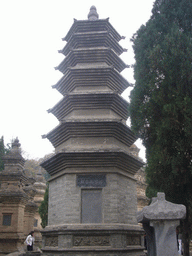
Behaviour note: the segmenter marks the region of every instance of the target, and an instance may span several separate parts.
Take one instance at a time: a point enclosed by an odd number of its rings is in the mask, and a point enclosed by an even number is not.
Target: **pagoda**
[[[34,217],[37,210],[38,206],[34,201],[34,197],[36,193],[36,189],[32,186],[35,180],[27,176],[24,172],[24,165],[25,161],[21,154],[20,144],[18,138],[15,138],[12,143],[10,150],[7,154],[2,157],[4,165],[4,169],[0,173],[0,255],[4,255],[18,251],[22,250],[25,239],[29,232],[33,230],[34,226]]]
[[[110,23],[108,19],[99,19],[96,8],[92,5],[87,20],[75,20],[64,39],[67,43],[60,52],[65,56],[64,60],[55,68],[64,74],[63,76],[53,87],[64,96],[54,107],[48,110],[59,120],[59,125],[42,137],[48,139],[55,148],[55,153],[41,164],[51,176],[49,183],[49,197],[48,226],[42,231],[43,241],[42,251],[46,255],[132,255],[143,256],[143,231],[137,223],[136,215],[137,207],[136,180],[134,176],[144,163],[132,153],[131,147],[137,139],[126,123],[128,116],[128,102],[121,97],[122,92],[131,85],[120,73],[128,66],[118,57],[125,51],[119,43],[122,38]]]

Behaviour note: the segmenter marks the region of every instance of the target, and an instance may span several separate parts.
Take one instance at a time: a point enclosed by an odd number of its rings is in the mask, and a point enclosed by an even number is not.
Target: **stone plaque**
[[[82,187],[105,187],[106,185],[106,175],[102,174],[95,175],[91,174],[93,175],[77,175],[77,186]]]
[[[74,238],[73,242],[74,246],[108,246],[110,245],[110,241],[109,236],[74,236]]]
[[[127,236],[127,246],[137,245],[141,245],[141,237],[139,236]]]
[[[45,242],[45,246],[53,247],[57,247],[58,245],[58,237],[56,236],[52,236],[54,237],[46,237]]]
[[[82,223],[101,223],[102,221],[102,191],[101,189],[95,190],[97,189],[86,189],[81,191],[82,200],[81,217]]]

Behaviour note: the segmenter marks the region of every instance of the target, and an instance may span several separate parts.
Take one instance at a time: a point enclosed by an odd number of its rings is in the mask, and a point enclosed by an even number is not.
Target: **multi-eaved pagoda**
[[[134,176],[143,163],[131,153],[131,147],[137,139],[126,124],[128,116],[128,103],[119,95],[130,85],[119,73],[127,67],[119,57],[124,51],[119,42],[122,38],[110,23],[108,19],[98,19],[96,8],[92,6],[87,20],[75,20],[69,31],[64,39],[67,43],[61,51],[66,57],[56,69],[62,72],[63,76],[57,84],[53,86],[63,95],[63,99],[48,111],[56,116],[60,123],[56,128],[44,136],[55,146],[55,154],[50,158],[42,163],[42,167],[46,169],[51,176],[49,186],[49,202],[48,225],[42,233],[43,237],[43,252],[47,255],[133,255],[143,256],[143,232],[137,224],[136,216],[137,206],[136,183]]]

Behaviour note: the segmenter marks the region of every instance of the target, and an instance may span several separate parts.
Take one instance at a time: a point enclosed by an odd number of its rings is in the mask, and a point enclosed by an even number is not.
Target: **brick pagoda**
[[[21,154],[20,144],[17,138],[12,142],[12,146],[8,154],[3,156],[4,168],[0,173],[0,256],[4,255],[18,251],[22,249],[24,244],[24,241],[29,232],[33,230],[34,226],[34,217],[38,209],[38,205],[34,201],[34,197],[36,193],[36,190],[33,186],[34,180],[25,175],[24,170],[24,165],[25,161]]]
[[[49,186],[49,200],[48,225],[43,231],[43,252],[47,255],[101,255],[143,255],[143,232],[136,220],[137,200],[135,174],[143,164],[141,160],[132,154],[131,147],[137,139],[126,124],[128,116],[128,103],[120,95],[130,85],[120,73],[128,66],[118,57],[125,51],[118,42],[124,38],[113,28],[108,19],[99,19],[96,9],[93,5],[88,15],[88,20],[75,20],[69,31],[65,37],[66,45],[60,52],[66,56],[56,69],[62,72],[63,76],[53,88],[57,89],[63,96],[62,100],[49,110],[59,121],[59,125],[43,137],[48,139],[55,148],[55,154],[41,164],[51,176]]]

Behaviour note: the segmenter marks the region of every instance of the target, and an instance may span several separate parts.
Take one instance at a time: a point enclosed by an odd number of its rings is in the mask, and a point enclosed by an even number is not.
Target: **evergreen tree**
[[[5,152],[4,142],[3,135],[0,140],[0,171],[1,171],[4,169],[4,165],[2,160],[2,156],[6,153]]]
[[[184,204],[187,208],[187,215],[186,219],[183,223],[183,236],[185,244],[185,255],[189,255],[189,236],[191,232],[192,199],[192,1],[186,0],[156,0],[152,10],[152,15],[146,25],[142,25],[132,39],[136,62],[134,68],[135,86],[131,93],[130,114],[132,124],[132,128],[135,132],[143,141],[146,151],[147,166],[146,169],[148,186],[147,191],[147,196],[151,197],[156,195],[157,191],[165,192],[167,199],[175,203],[179,203]]]
[[[49,187],[47,186],[44,196],[44,200],[41,203],[41,204],[39,208],[39,212],[42,222],[41,221],[41,225],[44,229],[47,226],[48,222],[48,201]]]
[[[7,147],[5,147],[4,142],[4,138],[3,135],[0,139],[0,170],[1,172],[4,168],[4,164],[2,158],[2,157],[10,151],[10,149],[7,145]]]

